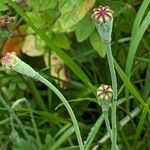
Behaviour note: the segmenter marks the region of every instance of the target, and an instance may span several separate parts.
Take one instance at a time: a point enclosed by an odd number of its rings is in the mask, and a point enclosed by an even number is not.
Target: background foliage
[[[85,149],[94,150],[95,147],[106,150],[110,148],[110,142],[105,134],[107,133],[103,119],[101,108],[96,104],[95,89],[102,84],[111,84],[110,75],[106,58],[105,47],[96,30],[95,25],[91,18],[92,9],[101,5],[109,5],[114,12],[114,24],[112,38],[112,49],[114,57],[119,66],[116,63],[119,102],[117,111],[118,133],[118,144],[120,149],[141,149],[146,150],[150,148],[149,142],[150,138],[149,124],[150,122],[148,112],[149,107],[150,89],[150,36],[149,23],[150,21],[149,0],[66,0],[40,0],[20,1],[16,0],[17,7],[8,0],[1,0],[0,5],[0,16],[7,15],[16,18],[6,29],[0,29],[0,35],[1,57],[8,51],[15,51],[21,59],[25,61],[32,66],[50,81],[58,87],[69,102],[75,113],[81,130],[82,137],[86,144]],[[76,137],[68,113],[60,102],[56,95],[39,82],[29,79],[9,70],[5,70],[1,66],[0,71],[0,93],[10,107],[20,100],[20,98],[25,98],[30,105],[31,109],[26,103],[21,103],[16,106],[14,110],[22,124],[18,123],[10,112],[0,102],[0,150],[4,150],[8,149],[19,150],[31,149],[52,150],[56,149],[65,150],[78,149]],[[35,128],[31,122],[32,116],[30,112],[32,110],[36,124],[39,137],[35,134]],[[23,134],[25,129],[27,137]],[[132,63],[132,57],[134,58]]]

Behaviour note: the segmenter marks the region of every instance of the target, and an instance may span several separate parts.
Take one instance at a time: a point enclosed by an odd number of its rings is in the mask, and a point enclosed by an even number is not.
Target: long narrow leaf
[[[64,141],[68,140],[68,139],[74,132],[74,127],[70,127],[58,140],[54,143],[55,144],[51,146],[50,145],[49,150],[54,150],[60,146]]]
[[[148,98],[150,91],[150,57],[149,55],[149,60],[146,74],[145,82],[143,90],[143,96],[145,99]]]
[[[131,38],[130,46],[129,47],[129,51],[126,63],[126,75],[129,77],[131,73],[133,63],[136,52],[139,44],[142,38],[142,37],[150,23],[150,11],[149,11],[142,23],[140,27],[138,28],[138,32],[134,33],[134,34]]]
[[[132,32],[132,36],[134,36],[134,35],[138,29],[140,25],[142,19],[146,10],[147,9],[149,4],[150,4],[150,1],[148,0],[144,0],[137,13],[133,26]]]
[[[124,83],[125,85],[128,89],[137,99],[144,107],[147,107],[147,106],[144,101],[141,97],[137,91],[128,78],[117,63],[116,61],[115,63],[115,67],[120,77]],[[149,111],[148,107],[147,109]]]

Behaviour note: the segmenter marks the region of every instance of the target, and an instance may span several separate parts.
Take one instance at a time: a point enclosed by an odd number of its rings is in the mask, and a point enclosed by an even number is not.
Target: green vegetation
[[[0,0],[0,36],[1,58],[9,51],[15,51],[19,58],[34,68],[41,76],[35,80],[20,74],[10,69],[7,69],[2,66],[0,68],[0,150],[84,150],[113,150],[117,149],[121,150],[148,150],[150,147],[150,130],[149,126],[150,122],[149,110],[150,100],[150,21],[150,0],[25,0]],[[95,24],[91,16],[94,8],[101,6],[109,6],[114,12],[112,39],[108,46],[99,35]],[[108,110],[107,114],[103,114],[103,109],[99,106],[96,94],[96,90],[101,84],[111,85],[114,90],[112,102],[111,104],[112,108]],[[114,130],[108,132],[104,120],[109,124],[106,125]],[[116,72],[117,84],[115,80],[115,72],[112,73],[113,63]],[[108,56],[112,51],[113,57]],[[117,124],[117,133],[114,128]],[[115,144],[117,135],[117,148]],[[117,98],[117,102],[113,102]]]

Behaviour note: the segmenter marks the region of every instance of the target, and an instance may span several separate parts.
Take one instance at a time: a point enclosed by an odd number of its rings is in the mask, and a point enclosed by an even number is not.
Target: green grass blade
[[[69,147],[57,149],[58,150],[79,150],[78,146],[71,146]]]
[[[20,104],[25,102],[29,110],[30,115],[32,124],[34,129],[35,135],[37,140],[38,146],[38,148],[40,148],[42,144],[41,143],[41,139],[40,138],[38,129],[34,118],[33,112],[29,103],[25,98],[22,98],[17,100],[12,104],[11,108],[13,108],[11,109],[15,111],[15,107],[19,105]]]
[[[125,71],[127,76],[130,77],[131,72],[134,59],[138,46],[141,40],[143,35],[150,23],[150,10],[144,19],[141,25],[138,29],[138,32],[134,33],[134,34],[131,38],[131,40],[129,48],[129,52],[127,57],[126,66],[126,71]]]
[[[55,144],[49,147],[49,150],[54,150],[60,146],[64,141],[68,140],[68,139],[74,132],[74,127],[70,127],[59,139],[55,142]]]
[[[145,82],[143,90],[143,96],[145,99],[149,96],[150,90],[150,57],[149,55],[149,60],[146,74]]]
[[[98,132],[104,120],[104,115],[102,114],[98,119],[91,129],[91,130],[85,142],[86,142],[85,145],[85,150],[90,150],[92,142],[93,142],[96,137],[96,135]]]
[[[6,107],[10,114],[10,117],[13,117],[16,121],[18,124],[18,125],[22,131],[22,132],[27,140],[30,142],[30,137],[24,126],[18,117],[13,110],[6,102],[2,96],[0,94],[0,101],[5,107],[5,109]]]
[[[129,141],[128,140],[128,135],[127,137],[122,129],[121,127],[120,131],[121,135],[120,140],[122,140],[123,141],[126,148],[126,149],[130,149]]]
[[[134,35],[137,31],[140,26],[140,24],[145,12],[148,7],[148,6],[150,3],[150,1],[148,0],[144,0],[137,13],[133,26],[132,32],[132,36],[134,36]]]
[[[129,79],[125,74],[117,63],[116,61],[115,63],[115,67],[120,77],[124,83],[125,85],[128,89],[137,99],[142,105],[148,109],[144,101],[139,94],[135,88],[132,84]]]
[[[54,137],[54,139],[56,139],[69,128],[71,125],[69,122],[68,124],[67,124],[58,131],[58,132]]]
[[[143,110],[142,115],[140,118],[140,120],[136,130],[136,132],[134,140],[133,149],[136,150],[136,148],[138,141],[140,135],[144,124],[145,118],[146,120],[147,113],[146,106]]]
[[[40,39],[43,39],[49,48],[55,52],[64,62],[78,77],[79,78],[81,79],[86,86],[91,88],[92,89],[93,89],[93,85],[92,87],[90,80],[87,76],[77,64],[73,61],[71,57],[70,57],[60,48],[55,44],[54,43],[51,39],[44,34],[40,29],[36,27],[28,15],[25,14],[21,7],[20,7],[16,4],[15,3],[10,1],[9,5],[21,16],[23,20],[25,20],[28,24],[36,33],[37,34],[42,38]]]

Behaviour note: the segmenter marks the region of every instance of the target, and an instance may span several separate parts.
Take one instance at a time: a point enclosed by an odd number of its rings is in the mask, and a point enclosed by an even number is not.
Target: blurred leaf
[[[41,16],[41,14],[36,12],[37,13],[33,12],[27,12],[27,15],[31,18],[34,23],[35,26],[39,28],[45,28],[45,22]]]
[[[113,10],[115,15],[117,15],[123,11],[124,11],[126,7],[125,3],[119,0],[112,0],[114,1],[110,0],[104,0],[106,1],[102,1],[98,2],[100,3],[100,5],[108,6]]]
[[[71,30],[71,31],[74,30],[73,28],[86,14],[94,4],[95,2],[95,0],[87,0],[77,1],[79,2],[75,5],[72,4],[71,1],[65,0],[61,0],[60,3],[59,7],[61,14],[61,15],[58,19],[54,25],[53,30],[55,32],[67,32]]]
[[[73,10],[72,8],[71,12],[63,14],[62,17],[61,23],[63,28],[69,28],[73,26],[79,22],[86,14],[93,5],[94,5],[95,1],[96,0],[81,0],[83,1],[79,1],[79,3],[73,7]]]
[[[48,150],[48,148],[49,146],[54,144],[55,142],[54,138],[49,134],[47,134],[45,138],[45,145],[42,146],[41,150]]]
[[[0,12],[3,11],[4,11],[8,8],[5,4],[1,3],[0,4]]]
[[[14,145],[12,149],[15,150],[36,150],[35,145],[34,147],[33,142],[32,144],[25,140],[26,139],[20,138]]]
[[[59,1],[59,10],[61,14],[64,14],[68,12],[72,12],[71,11],[74,7],[75,5],[72,4],[70,0],[63,0]]]
[[[51,28],[52,25],[56,20],[58,16],[58,10],[56,9],[48,9],[50,10],[46,10],[43,12],[41,14],[42,19],[46,22],[46,26],[48,29]]]
[[[106,53],[104,43],[96,31],[94,31],[90,37],[90,41],[93,48],[98,52],[101,57],[105,57]]]
[[[120,30],[127,33],[131,33],[132,28],[136,13],[135,9],[131,8],[127,8],[122,14],[122,15],[121,29]]]
[[[74,5],[78,3],[79,0],[70,0],[73,5],[74,3]]]
[[[35,0],[31,0],[30,3],[30,7],[34,9],[36,11],[43,11],[47,9],[54,9],[57,5],[58,1],[56,0],[44,0],[44,3],[43,0],[37,0],[39,1]]]
[[[5,41],[9,38],[10,35],[11,34],[7,31],[0,30],[0,42],[4,42]]]
[[[85,40],[90,36],[93,31],[95,27],[95,25],[91,18],[91,14],[90,16],[89,14],[79,22],[76,27],[76,31],[75,34],[76,32],[76,37],[79,43],[80,42],[81,42]]]
[[[10,1],[8,0],[1,0],[0,5],[0,12],[2,8],[2,11],[5,11],[8,7],[5,5]],[[5,10],[5,8],[6,8],[6,9]]]
[[[64,34],[54,34],[52,38],[52,40],[53,40],[55,44],[64,49],[70,49],[71,47],[70,46],[70,42],[68,37]]]
[[[126,60],[126,56],[125,53],[126,53],[124,49],[120,49],[118,52],[118,61],[120,65],[120,66],[124,66],[125,60]]]
[[[52,29],[53,32],[59,33],[68,32],[66,33],[72,32],[76,29],[74,28],[76,27],[64,28],[61,26],[61,22],[57,21],[54,25]]]
[[[1,0],[1,3],[5,4],[9,2],[9,0]]]

